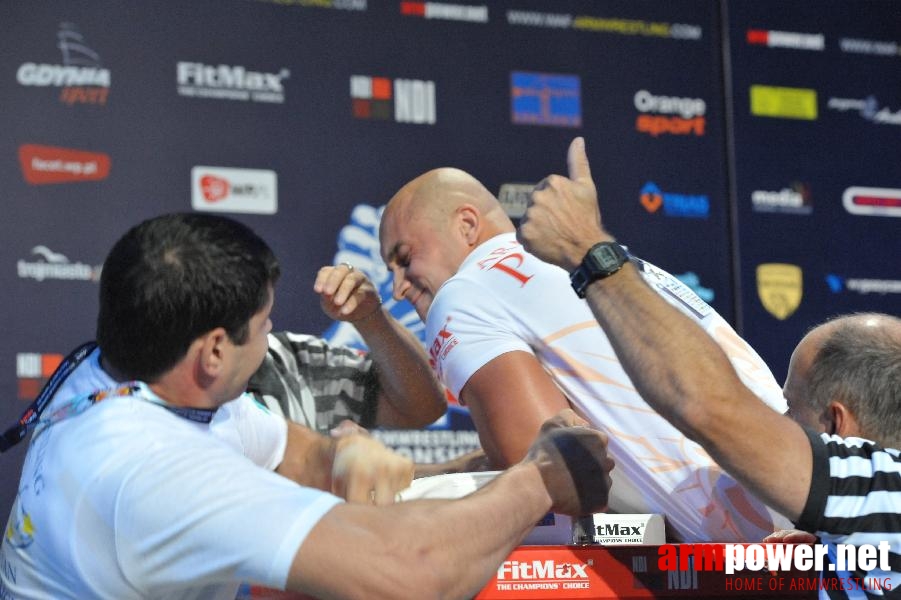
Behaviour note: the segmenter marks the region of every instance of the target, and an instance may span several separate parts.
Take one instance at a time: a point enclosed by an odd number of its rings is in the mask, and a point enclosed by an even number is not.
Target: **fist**
[[[552,511],[574,516],[581,516],[603,511],[607,506],[609,490],[611,485],[610,472],[614,467],[614,462],[607,454],[607,436],[601,432],[586,426],[584,421],[568,408],[542,425],[542,432],[530,448],[526,459],[534,462],[538,467],[547,490],[552,499]]]
[[[335,439],[336,447],[332,471],[332,492],[350,502],[384,505],[392,504],[395,500],[397,492],[409,487],[413,478],[414,466],[411,460],[398,454],[387,448],[377,440],[367,435],[352,434],[341,436]]]
[[[320,268],[314,283],[314,291],[320,295],[320,304],[324,312],[332,319],[351,322],[359,321],[371,316],[380,309],[381,301],[378,292],[375,287],[365,274],[345,263],[335,266],[328,266]]]

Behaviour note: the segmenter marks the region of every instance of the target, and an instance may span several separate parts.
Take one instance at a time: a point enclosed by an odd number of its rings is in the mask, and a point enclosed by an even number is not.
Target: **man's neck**
[[[159,397],[171,405],[189,408],[216,409],[220,403],[206,393],[206,390],[197,386],[190,377],[180,377],[178,373],[169,371],[157,381],[148,384],[149,388]]]
[[[121,372],[110,364],[101,351],[100,358],[100,365],[103,371],[119,384],[133,379],[127,377]]]
[[[155,382],[145,382],[155,395],[169,404],[175,406],[194,408],[213,409],[218,407],[218,403],[191,382],[190,377],[184,377],[177,366],[166,373]],[[109,363],[101,352],[100,361],[100,366],[111,378],[120,383],[137,379],[133,377],[129,377]]]

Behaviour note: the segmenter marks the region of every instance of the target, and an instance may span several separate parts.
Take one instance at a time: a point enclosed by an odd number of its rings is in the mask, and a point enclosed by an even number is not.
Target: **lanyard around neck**
[[[48,427],[65,419],[82,413],[92,406],[108,399],[126,397],[136,398],[164,408],[184,419],[203,424],[208,424],[216,414],[216,409],[208,409],[174,406],[167,403],[150,390],[146,383],[138,381],[134,381],[121,384],[113,388],[97,391],[90,394],[76,397],[66,402],[55,410],[48,416],[40,418],[35,428],[35,437]]]
[[[15,424],[6,430],[0,438],[0,453],[5,451],[19,442],[35,427],[43,412],[57,391],[68,377],[93,351],[97,346],[96,342],[91,341],[81,345],[64,359],[53,373],[36,398],[29,406]]]
[[[69,376],[98,346],[94,341],[81,345],[62,361],[40,392],[15,424],[6,430],[0,437],[0,454],[23,440],[28,433],[43,423],[42,429],[51,423],[80,413],[101,400],[115,396],[135,396],[163,407],[181,417],[197,423],[209,424],[217,410],[171,406],[151,392],[144,383],[138,382],[127,383],[108,390],[103,390],[72,399],[46,418],[42,418],[43,413],[58,390]]]

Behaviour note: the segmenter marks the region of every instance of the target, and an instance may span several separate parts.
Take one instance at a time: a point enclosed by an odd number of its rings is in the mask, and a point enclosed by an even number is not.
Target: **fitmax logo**
[[[459,342],[455,335],[448,329],[448,325],[452,317],[448,317],[444,325],[434,338],[429,350],[429,363],[432,368],[440,372],[440,366],[443,359]]]
[[[506,561],[498,568],[497,577],[499,581],[507,579],[518,580],[545,579],[588,579],[587,565],[575,563],[557,563],[553,560],[534,560],[529,562],[513,561]]]
[[[596,533],[600,536],[643,536],[642,526],[640,525],[635,526],[626,524],[613,524],[607,523],[607,524],[596,526]]]

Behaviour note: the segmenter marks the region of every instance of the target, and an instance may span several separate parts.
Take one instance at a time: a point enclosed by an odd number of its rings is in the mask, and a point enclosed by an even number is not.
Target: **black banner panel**
[[[898,151],[901,135],[901,16],[896,2],[796,2],[760,1],[728,4],[734,128],[735,186],[738,221],[737,239],[742,333],[767,360],[778,379],[784,377],[791,351],[808,329],[834,315],[864,310],[901,314],[901,163]]]
[[[173,210],[220,212],[249,224],[271,244],[283,263],[273,316],[274,328],[322,335],[336,343],[363,345],[352,326],[330,322],[311,287],[319,267],[347,260],[371,276],[394,315],[421,337],[423,327],[409,303],[392,300],[390,275],[379,257],[377,232],[382,207],[404,183],[428,169],[447,165],[467,170],[497,194],[514,221],[522,214],[530,188],[549,173],[566,173],[566,149],[573,136],[585,136],[606,225],[632,252],[678,276],[743,332],[781,379],[791,350],[806,328],[834,313],[857,309],[898,313],[901,285],[901,173],[895,149],[901,137],[901,24],[894,2],[727,3],[713,0],[546,1],[200,0],[167,3],[100,0],[9,1],[0,4],[0,168],[6,214],[0,222],[5,309],[0,316],[0,424],[17,419],[65,353],[94,336],[100,266],[111,244],[134,223]],[[478,443],[463,410],[454,406],[432,434],[384,433],[386,441],[421,461],[445,459]],[[0,456],[0,513],[8,509],[15,494],[24,445]]]

